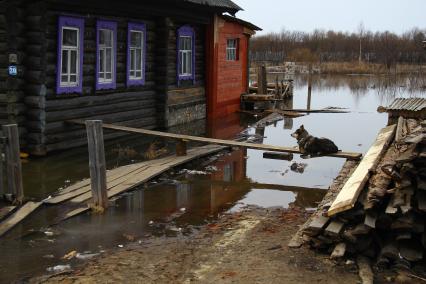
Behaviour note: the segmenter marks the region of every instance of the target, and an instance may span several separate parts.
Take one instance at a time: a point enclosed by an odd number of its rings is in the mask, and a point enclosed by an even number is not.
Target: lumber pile
[[[410,269],[425,262],[426,238],[425,225],[426,219],[426,121],[406,120],[401,118],[397,126],[395,139],[381,156],[380,160],[375,169],[370,170],[369,177],[359,193],[353,206],[348,206],[341,210],[334,211],[330,209],[338,197],[323,203],[302,228],[301,233],[304,244],[330,254],[331,258],[336,260],[348,258],[366,258],[378,269],[389,268]],[[341,187],[346,187],[350,181],[349,177]]]

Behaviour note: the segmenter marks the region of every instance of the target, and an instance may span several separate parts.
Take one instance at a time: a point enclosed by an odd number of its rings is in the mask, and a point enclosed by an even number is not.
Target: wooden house
[[[85,129],[66,122],[72,119],[100,119],[104,122],[143,128],[164,128],[205,118],[208,112],[213,117],[216,111],[226,108],[225,112],[233,110],[241,93],[247,91],[248,39],[258,28],[225,13],[233,15],[242,9],[230,0],[121,0],[2,0],[0,4],[0,124],[17,123],[19,127],[22,147],[34,155],[44,155],[49,152],[80,146],[86,143]],[[117,132],[105,132],[105,138],[112,138],[124,134]],[[227,104],[233,104],[229,110]]]

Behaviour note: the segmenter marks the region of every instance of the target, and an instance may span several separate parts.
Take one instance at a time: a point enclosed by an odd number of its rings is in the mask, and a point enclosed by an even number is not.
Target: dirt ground
[[[216,222],[207,225],[190,237],[180,236],[169,238],[152,238],[136,242],[126,248],[120,249],[87,262],[85,266],[71,272],[59,275],[32,279],[31,283],[195,283],[355,283],[359,282],[356,266],[343,264],[338,265],[329,260],[327,255],[319,254],[306,248],[290,249],[287,244],[298,228],[308,218],[308,213],[298,208],[282,209],[283,208],[266,209],[250,207],[238,213],[225,214]]]

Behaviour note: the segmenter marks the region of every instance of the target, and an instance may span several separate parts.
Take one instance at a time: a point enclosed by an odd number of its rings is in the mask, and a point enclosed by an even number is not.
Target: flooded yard
[[[225,212],[237,212],[249,204],[264,207],[287,207],[291,204],[304,208],[314,208],[340,170],[345,160],[327,157],[304,159],[295,154],[292,161],[264,159],[262,151],[240,149],[220,154],[167,174],[145,186],[116,198],[104,215],[84,214],[55,225],[59,207],[47,207],[38,211],[0,240],[0,250],[3,256],[0,262],[0,282],[7,282],[43,273],[56,265],[74,265],[85,261],[94,254],[107,254],[115,247],[125,247],[132,242],[142,242],[147,237],[189,236],[202,226]],[[350,112],[335,114],[311,114],[297,118],[285,118],[261,129],[252,128],[255,118],[237,114],[218,120],[205,127],[204,123],[194,124],[173,131],[226,139],[232,139],[246,128],[250,134],[261,133],[264,144],[283,146],[296,146],[296,140],[289,135],[302,125],[313,135],[331,138],[341,150],[365,153],[373,142],[379,130],[387,124],[387,115],[376,112],[378,105],[387,105],[397,97],[425,97],[425,78],[357,76],[318,76],[313,78],[312,94],[310,105],[312,109],[331,107],[345,108]],[[87,149],[82,147],[40,159],[30,159],[23,164],[25,196],[41,201],[59,189],[89,176]],[[144,160],[147,147],[155,140],[150,137],[132,137],[106,143],[106,157],[109,169],[126,164]],[[308,105],[307,82],[306,77],[295,77],[294,96],[290,103],[294,108],[303,109]],[[304,164],[304,172],[291,170],[290,166],[295,162]],[[61,258],[73,250],[80,254],[70,261]],[[173,142],[160,141],[165,149],[172,153]],[[276,80],[274,74],[269,81]]]

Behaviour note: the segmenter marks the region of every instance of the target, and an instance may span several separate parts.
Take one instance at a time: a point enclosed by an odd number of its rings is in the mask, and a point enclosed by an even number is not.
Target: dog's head
[[[308,136],[309,136],[309,134],[305,128],[304,129],[304,125],[301,125],[295,132],[291,134],[292,137],[298,140],[305,138]]]

